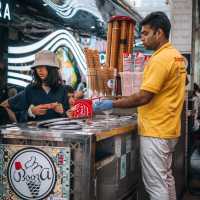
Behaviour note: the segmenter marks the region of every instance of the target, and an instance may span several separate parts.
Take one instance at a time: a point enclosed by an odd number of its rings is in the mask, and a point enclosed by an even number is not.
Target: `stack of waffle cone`
[[[96,91],[97,91],[96,76],[96,69],[94,68],[88,68],[88,86],[90,90],[94,93]]]
[[[109,68],[113,69],[113,68],[117,69],[118,73],[123,71],[123,53],[128,52],[128,53],[132,53],[134,37],[134,24],[135,24],[134,20],[128,17],[120,16],[116,16],[111,18],[110,22],[108,24],[107,41],[106,60],[106,65],[110,67]]]
[[[114,78],[114,69],[111,69],[107,67],[105,65],[103,66],[102,67],[97,69],[97,77],[98,89],[99,89],[98,91],[100,95],[102,95],[111,96],[112,94],[113,88],[110,88],[108,84],[109,79],[110,80],[113,80]]]
[[[127,51],[128,53],[132,53],[133,48],[134,36],[134,24],[132,23],[130,23],[128,29],[128,47]]]
[[[118,59],[117,61],[119,46],[120,30],[120,23],[118,21],[115,21],[113,22],[112,31],[111,44],[110,49],[111,47],[110,54],[110,60],[109,64],[110,68],[115,68],[117,67],[117,63]]]
[[[113,85],[111,86],[113,87],[109,87],[108,81],[111,80],[112,80],[113,83],[114,84],[115,74],[115,69],[107,68],[107,78],[106,89],[106,93],[109,97],[110,96],[113,94],[114,85]]]
[[[114,79],[114,68],[110,68],[105,64],[106,65],[101,65],[99,59],[99,52],[96,50],[89,49],[85,49],[86,60],[88,65],[88,86],[90,91],[92,91],[92,94],[103,95],[112,95],[112,92],[113,88],[111,88],[108,86],[108,82],[110,79]]]
[[[91,49],[87,48],[85,48],[84,51],[86,57],[86,61],[88,68],[94,68],[93,53]]]
[[[88,48],[85,48],[85,53],[87,65],[88,67],[87,72],[88,70],[87,76],[88,74],[88,87],[90,92],[91,90],[91,95],[98,92],[99,91],[98,87],[97,78],[97,69],[101,68],[100,67],[99,54],[97,50],[93,50]]]
[[[102,94],[103,96],[105,92],[104,87],[104,79],[103,72],[104,74],[104,69],[105,68],[101,67],[97,69],[97,78],[98,92],[101,97]]]

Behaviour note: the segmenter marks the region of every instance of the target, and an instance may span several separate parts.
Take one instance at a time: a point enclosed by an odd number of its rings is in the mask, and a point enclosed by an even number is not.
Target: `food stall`
[[[129,116],[117,116],[112,115],[108,117],[104,115],[98,115],[92,118],[71,120],[63,118],[39,122],[30,122],[26,124],[12,125],[8,125],[1,127],[0,140],[0,200],[18,200],[22,199],[29,200],[109,200],[143,200],[147,198],[141,197],[144,192],[141,192],[141,181],[139,161],[139,147],[136,118],[131,116],[133,113],[131,109],[122,111],[127,115],[127,112],[131,112]],[[99,59],[99,51],[85,48],[84,71],[86,72],[89,93],[88,97],[103,96],[107,96],[107,98],[119,98],[118,95],[127,96],[127,92],[133,93],[137,91],[142,77],[142,72],[137,70],[132,64],[131,56],[133,52],[134,34],[135,20],[125,16],[117,16],[110,19],[108,26],[107,40],[106,63],[101,65]],[[41,47],[34,49],[30,46],[30,52],[19,52],[18,48],[23,50],[25,46],[8,48],[9,56],[13,56],[8,59],[10,73],[8,73],[8,81],[13,84],[20,83],[26,79],[24,86],[29,83],[30,77],[13,73],[12,71],[29,70],[30,64],[34,59],[34,55]],[[179,173],[184,171],[184,153],[183,144],[186,138],[183,138],[177,148],[178,149],[175,155],[174,169],[175,175],[178,179],[177,185],[178,191],[178,197],[183,190],[183,176]],[[60,40],[60,35],[63,36],[63,44],[69,43],[74,40],[65,36],[70,34],[65,30],[58,30],[53,33],[56,34],[56,42]],[[24,28],[28,33],[29,39],[35,39],[29,33],[29,29],[34,30],[35,21],[31,20],[30,25]],[[45,25],[49,27],[49,33],[53,34],[51,24],[48,20]],[[22,63],[25,54],[26,57],[31,58],[27,63]],[[17,40],[19,36],[11,32],[10,35]],[[58,45],[55,42],[55,47],[48,49],[54,52]],[[47,4],[41,4],[40,8],[48,8]],[[25,23],[20,21],[20,26]],[[71,49],[79,49],[76,46]],[[89,23],[89,28],[93,27]],[[46,23],[38,23],[43,25]],[[46,38],[51,38],[50,35]]]
[[[95,118],[86,120],[84,119],[70,120],[66,118],[16,125],[7,125],[1,128],[0,141],[1,139],[0,150],[0,200],[10,199],[15,200],[23,199],[27,200],[34,199],[40,200],[43,199],[48,200],[91,200],[96,199],[101,200],[120,199],[137,199],[137,190],[139,179],[139,153],[138,138],[136,132],[136,119],[132,116],[111,116],[105,122],[105,116],[97,115]]]

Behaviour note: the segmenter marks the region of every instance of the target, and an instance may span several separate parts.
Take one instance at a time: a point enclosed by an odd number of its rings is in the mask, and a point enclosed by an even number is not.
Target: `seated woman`
[[[24,91],[16,95],[15,97],[8,99],[8,101],[3,103],[2,105],[9,108],[15,112],[19,113],[19,117],[21,122],[32,120],[44,120],[61,117],[64,117],[66,112],[69,108],[68,94],[69,86],[62,85],[62,81],[59,72],[59,63],[54,53],[49,51],[41,51],[35,55],[35,61],[32,67],[33,73],[33,80],[31,84],[26,87]]]

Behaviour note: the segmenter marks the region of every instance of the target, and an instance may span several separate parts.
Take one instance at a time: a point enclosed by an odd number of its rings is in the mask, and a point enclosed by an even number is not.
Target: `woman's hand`
[[[70,109],[66,111],[66,116],[71,119],[73,118],[73,111]]]
[[[62,104],[60,103],[56,103],[53,107],[52,109],[56,112],[60,114],[63,114],[64,113],[64,109]]]
[[[35,106],[34,105],[31,109],[32,114],[35,115],[45,115],[48,109],[51,109],[58,113],[62,114],[64,113],[64,109],[61,103],[60,103],[54,102],[56,103],[42,104]]]
[[[33,106],[31,109],[32,114],[36,116],[37,115],[45,115],[48,109],[45,105],[39,104],[41,105]]]
[[[66,112],[67,117],[71,119],[74,118],[74,112],[76,109],[74,105],[73,107],[72,107],[68,110]]]

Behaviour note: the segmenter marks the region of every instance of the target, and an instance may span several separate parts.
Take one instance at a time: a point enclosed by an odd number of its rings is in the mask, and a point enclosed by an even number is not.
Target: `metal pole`
[[[196,65],[195,61],[196,59],[196,41],[197,43],[196,38],[197,40],[196,36],[197,32],[196,34],[196,23],[197,19],[195,18],[197,18],[196,14],[197,14],[196,10],[197,6],[196,7],[197,0],[192,0],[192,38],[191,45],[192,43],[191,59],[191,65],[190,74],[191,78],[190,82],[190,86],[189,90],[193,90],[194,78],[194,73]]]

